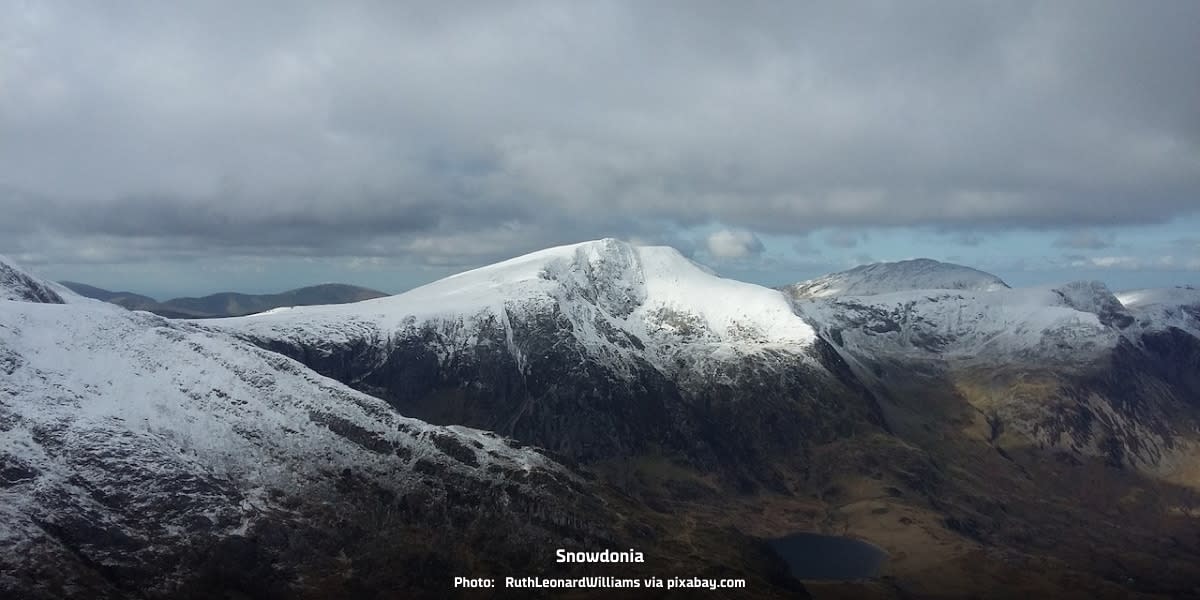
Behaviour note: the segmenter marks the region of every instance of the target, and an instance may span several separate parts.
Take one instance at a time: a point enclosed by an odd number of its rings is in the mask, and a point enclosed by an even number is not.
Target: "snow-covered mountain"
[[[864,296],[910,290],[958,290],[986,292],[1007,289],[1008,285],[998,277],[969,267],[927,259],[915,259],[903,261],[867,264],[845,271],[826,275],[787,286],[786,290],[790,296],[797,298],[815,298],[837,296]]]
[[[515,447],[494,434],[461,427],[438,427],[399,415],[384,402],[319,375],[292,360],[215,331],[79,297],[64,305],[53,288],[7,263],[0,263],[0,448],[0,597],[126,597],[132,589],[148,596],[171,596],[185,591],[198,597],[233,590],[245,594],[313,593],[319,573],[348,567],[336,563],[338,543],[346,561],[367,550],[349,536],[366,526],[399,535],[407,523],[467,536],[480,515],[490,515],[484,526],[514,538],[551,544],[576,535],[581,544],[604,509],[579,491],[582,479],[530,447]],[[223,583],[204,580],[213,568],[232,576]],[[304,544],[336,544],[326,554]],[[430,546],[413,541],[401,554]]]
[[[917,415],[922,409],[911,404],[912,387],[922,387],[932,393],[939,388],[968,399],[979,413],[988,415],[988,426],[1022,433],[1025,443],[1109,457],[1111,461],[1152,469],[1170,469],[1179,452],[1189,452],[1190,426],[1197,416],[1187,406],[1200,391],[1200,380],[1187,374],[1200,348],[1200,328],[1196,327],[1196,297],[1191,290],[1146,290],[1115,295],[1103,283],[1091,281],[1012,289],[984,273],[970,286],[958,277],[936,280],[934,289],[914,289],[912,262],[871,265],[859,272],[872,274],[868,286],[860,279],[845,287],[862,293],[828,293],[837,286],[815,287],[810,283],[786,287],[797,313],[803,316],[880,398],[896,398]],[[813,281],[845,282],[841,274]]]
[[[934,289],[882,292],[866,296],[844,295],[811,299],[795,298],[796,310],[837,345],[854,353],[981,362],[1047,360],[1086,361],[1117,346],[1124,328],[1134,320],[1111,292],[1100,282],[1075,282],[1057,286],[979,291]]]
[[[385,335],[422,322],[454,323],[456,333],[468,344],[474,331],[493,325],[504,328],[506,341],[511,341],[512,319],[550,309],[567,322],[586,351],[595,359],[611,361],[637,353],[664,367],[673,363],[681,352],[721,355],[777,349],[796,351],[812,344],[813,330],[791,310],[783,295],[761,286],[720,278],[669,247],[637,247],[611,238],[544,250],[452,276],[399,295],[346,305],[283,308],[240,319],[213,320],[208,323],[266,337],[285,336],[343,342],[368,335]]]
[[[439,423],[464,423],[510,435],[581,459],[618,456],[660,447],[683,449],[697,460],[713,462],[732,436],[754,435],[737,451],[748,459],[767,449],[795,451],[804,432],[827,436],[841,420],[871,413],[870,399],[847,400],[849,389],[837,378],[838,364],[827,364],[828,349],[778,290],[721,278],[669,248],[637,246],[607,239],[541,251],[450,277],[400,295],[341,306],[287,308],[246,317],[204,322],[293,357],[325,374],[385,399],[407,414]],[[733,410],[732,405],[753,394],[764,399]],[[767,426],[777,431],[759,436]]]

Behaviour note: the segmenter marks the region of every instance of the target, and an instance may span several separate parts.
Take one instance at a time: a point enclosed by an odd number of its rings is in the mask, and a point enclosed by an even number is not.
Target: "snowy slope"
[[[480,502],[504,504],[513,492],[535,497],[543,493],[523,482],[533,470],[569,481],[573,476],[535,450],[514,448],[493,434],[460,427],[443,428],[400,416],[381,400],[353,391],[286,358],[217,332],[96,301],[62,304],[0,299],[0,591],[30,592],[28,574],[42,568],[56,569],[56,562],[96,564],[122,572],[170,576],[171,553],[185,552],[192,541],[238,535],[274,514],[293,512],[278,502],[329,494],[349,474],[395,496],[420,488],[433,499],[449,492],[458,499],[503,485],[506,491],[483,492]],[[5,291],[48,288],[33,278],[7,277]],[[544,498],[547,508],[567,497]],[[0,262],[7,274],[21,272]],[[154,580],[169,587],[170,578]]]
[[[916,259],[904,261],[864,265],[788,286],[786,290],[793,298],[817,298],[843,295],[850,296],[863,296],[909,290],[930,290],[937,289],[975,291],[985,292],[1007,289],[1008,285],[996,276],[969,267],[927,259]]]
[[[394,414],[385,404],[313,373],[290,360],[220,334],[141,313],[130,313],[101,304],[82,306],[6,302],[0,306],[0,350],[6,376],[1,389],[6,418],[28,425],[1,433],[4,448],[28,451],[21,456],[38,461],[48,459],[37,446],[19,442],[27,429],[48,426],[89,429],[121,423],[119,429],[184,450],[208,466],[219,465],[229,475],[259,486],[268,482],[283,485],[306,474],[292,462],[313,470],[372,460],[363,457],[358,446],[332,433],[322,422],[327,418],[343,419],[413,452],[413,457],[441,455],[425,438],[434,435],[454,435],[472,442],[492,439],[485,433],[464,429],[451,432]],[[496,440],[486,444],[499,454],[481,453],[482,465],[495,460],[524,467],[552,464],[533,452],[509,450]]]
[[[246,317],[205,321],[205,325],[220,327],[265,339],[342,344],[364,339],[386,339],[400,329],[421,322],[453,323],[457,334],[468,342],[480,325],[496,318],[506,326],[513,317],[552,312],[564,316],[578,340],[596,356],[628,356],[634,352],[662,365],[681,351],[717,356],[771,349],[799,350],[814,340],[813,329],[793,312],[781,292],[751,284],[720,278],[668,247],[637,247],[617,240],[606,239],[544,250],[452,276],[399,295],[342,306],[294,307]]]

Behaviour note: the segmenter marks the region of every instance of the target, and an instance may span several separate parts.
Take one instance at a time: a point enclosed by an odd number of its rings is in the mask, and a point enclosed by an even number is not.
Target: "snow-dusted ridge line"
[[[609,357],[634,352],[611,339],[615,330],[643,345],[636,354],[664,364],[679,352],[753,352],[766,349],[798,350],[810,345],[816,339],[812,328],[792,311],[786,297],[777,290],[716,276],[670,247],[635,246],[612,238],[546,249],[442,279],[402,294],[347,305],[299,307],[244,317],[203,321],[204,326],[213,326],[260,338],[298,341],[319,339],[328,344],[345,343],[371,336],[384,339],[407,327],[422,323],[454,323],[454,330],[468,339],[479,325],[495,318],[506,325],[510,316],[556,313],[564,316],[583,345]]]
[[[403,328],[426,322],[449,322],[463,344],[471,343],[472,324],[495,317],[506,323],[509,316],[556,310],[568,318],[575,335],[599,357],[638,355],[667,370],[682,355],[717,360],[765,349],[795,350],[812,345],[816,329],[860,346],[859,351],[969,357],[990,360],[1006,355],[1018,359],[1077,357],[1078,361],[1110,348],[1122,337],[1136,338],[1136,331],[1172,325],[1200,332],[1200,322],[1185,307],[1191,291],[1140,293],[1142,298],[1163,298],[1155,309],[1126,306],[1100,282],[1079,282],[1014,289],[993,275],[967,267],[925,259],[868,265],[775,290],[718,277],[667,247],[637,247],[614,240],[599,240],[543,250],[451,276],[399,295],[343,306],[304,307],[205,323],[254,337],[309,346],[346,344],[365,339],[387,339]],[[635,350],[615,346],[600,329],[619,329],[646,346]],[[853,330],[870,327],[857,342]]]

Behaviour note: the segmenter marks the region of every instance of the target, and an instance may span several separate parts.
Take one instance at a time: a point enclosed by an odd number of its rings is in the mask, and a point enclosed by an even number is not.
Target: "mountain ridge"
[[[817,514],[839,515],[835,532],[851,531],[899,556],[932,552],[927,535],[982,553],[1010,552],[1034,572],[1047,560],[1064,561],[1084,580],[1135,581],[1138,590],[1191,589],[1193,574],[1093,561],[1100,546],[1105,556],[1167,556],[1154,530],[1161,502],[1192,506],[1190,465],[1199,464],[1200,329],[1164,325],[1144,307],[1125,305],[1106,285],[1087,281],[1014,289],[990,274],[928,260],[865,268],[870,286],[815,295],[748,286],[756,304],[739,300],[717,276],[697,280],[681,255],[604,240],[534,253],[447,278],[402,295],[353,305],[286,309],[253,316],[204,322],[285,355],[433,423],[465,423],[546,447],[596,469],[605,469],[628,489],[673,507],[762,532],[760,506],[737,510],[739,494],[769,497],[804,514],[804,498],[818,498]],[[685,492],[654,492],[656,477],[630,467],[660,459],[712,482],[717,509]],[[1077,523],[1105,521],[1106,499],[1152,484],[1163,495],[1124,514],[1131,524],[1086,541],[1077,533]],[[923,566],[899,559],[890,568],[919,596],[946,593],[948,581],[922,582]],[[939,561],[961,561],[963,596],[972,594],[977,569],[1001,568],[948,551]],[[1038,546],[1028,531],[1052,530],[1057,547]],[[1075,585],[1065,583],[1044,595],[1061,596]],[[1198,528],[1173,519],[1181,536]],[[786,302],[793,317],[767,309]],[[654,281],[675,294],[652,292]],[[1184,551],[1200,560],[1200,547]]]
[[[1038,590],[1041,597],[1122,597],[1137,593],[1170,594],[1200,586],[1192,566],[1200,561],[1200,523],[1186,516],[1200,510],[1194,466],[1200,463],[1200,335],[1189,290],[1117,292],[1091,280],[1027,288],[977,289],[873,289],[873,295],[807,296],[719,278],[673,250],[600,240],[545,250],[460,274],[399,295],[354,304],[283,308],[245,317],[177,322],[189,343],[236,339],[311,376],[328,378],[380,402],[378,407],[454,431],[462,425],[548,450],[584,475],[575,485],[623,511],[626,527],[664,553],[680,546],[695,556],[720,555],[741,536],[768,538],[792,531],[819,531],[863,538],[891,553],[887,580],[900,596],[988,596],[987,582],[1004,581]],[[389,448],[343,421],[317,420],[371,448]],[[577,533],[623,535],[572,513],[561,514]],[[18,351],[0,357],[0,369],[24,369],[32,352],[1,340]],[[26,327],[10,319],[0,330],[17,339],[55,326]],[[844,583],[848,595],[889,597],[871,583]],[[195,391],[204,407],[230,385]],[[470,460],[455,444],[446,451]],[[269,372],[249,379],[269,382]]]

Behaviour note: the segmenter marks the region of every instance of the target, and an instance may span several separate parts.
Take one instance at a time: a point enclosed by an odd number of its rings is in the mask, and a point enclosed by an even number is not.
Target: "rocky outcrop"
[[[24,272],[0,255],[0,300],[11,300],[29,302],[63,304],[64,300],[52,285],[37,279]]]

